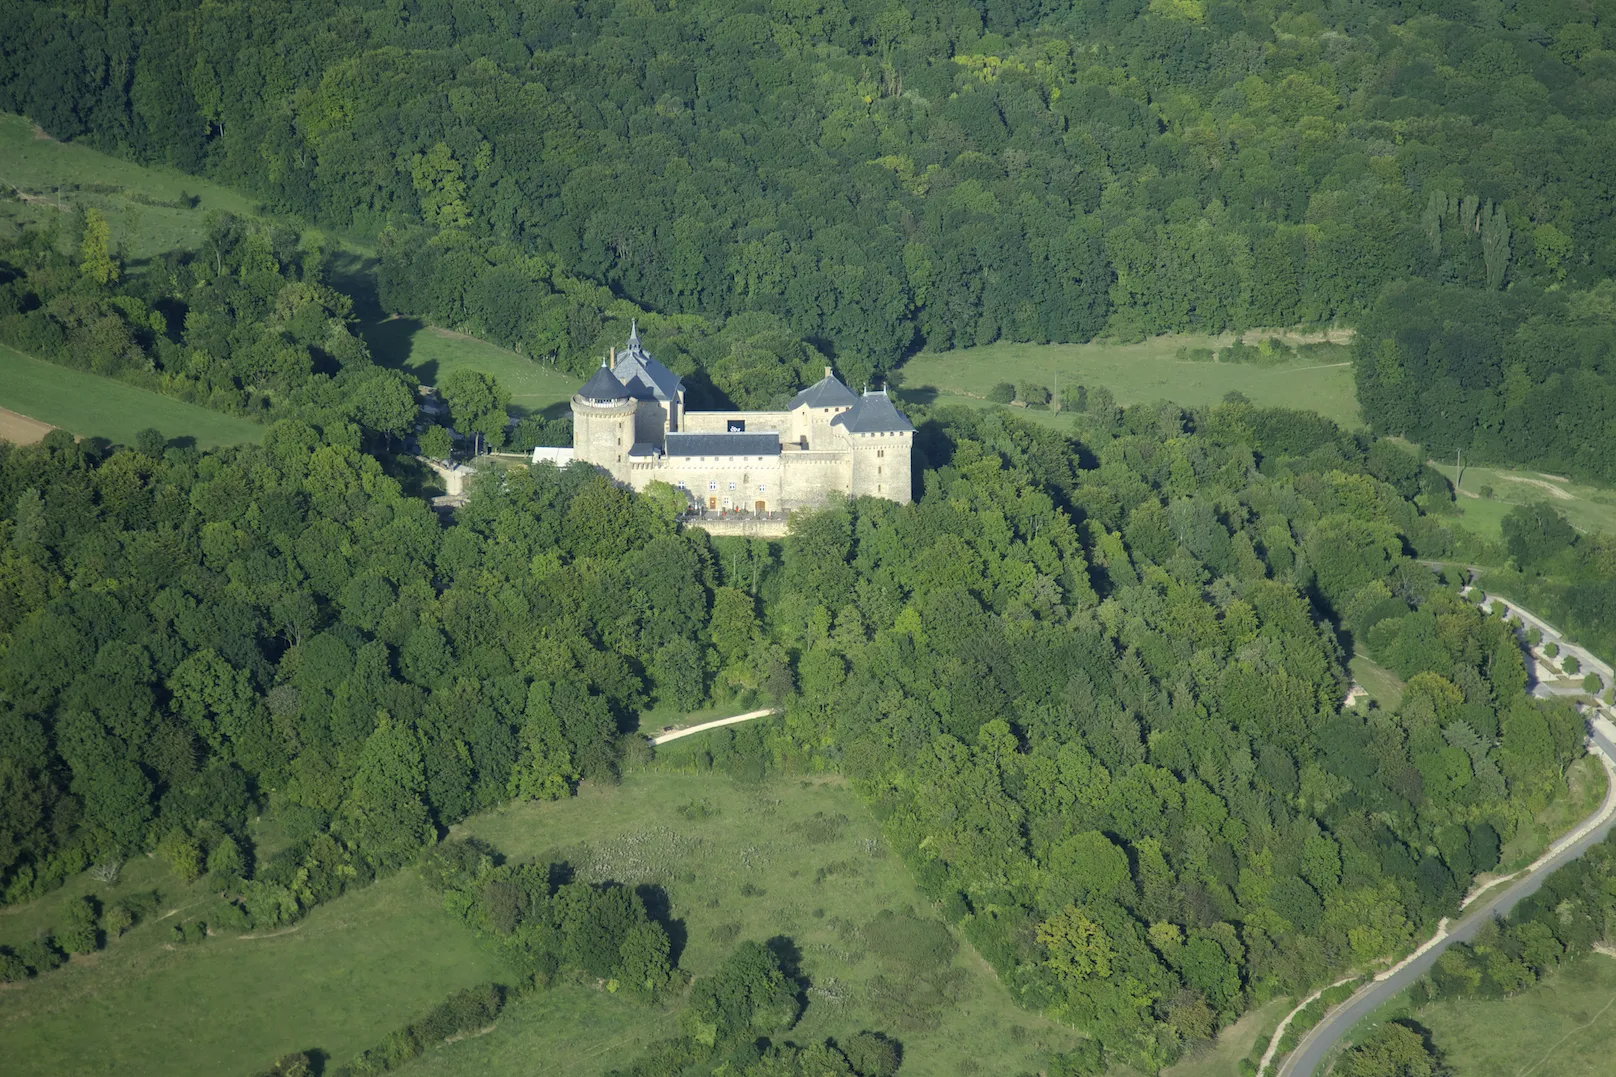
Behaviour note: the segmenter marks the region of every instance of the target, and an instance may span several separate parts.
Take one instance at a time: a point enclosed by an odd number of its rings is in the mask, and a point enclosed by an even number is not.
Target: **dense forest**
[[[1328,321],[1367,313],[1386,284],[1411,278],[1471,297],[1595,283],[1616,270],[1607,115],[1616,96],[1613,11],[1605,0],[1476,4],[1445,0],[1265,0],[975,0],[904,6],[889,0],[654,3],[383,0],[69,4],[6,0],[0,56],[0,107],[30,115],[51,134],[212,177],[255,193],[272,209],[382,240],[388,258],[408,261],[410,285],[393,302],[549,358],[591,333],[589,302],[557,280],[581,281],[669,316],[763,314],[833,354],[855,380],[917,348]]]
[[[0,887],[22,901],[80,870],[153,848],[187,878],[207,871],[225,893],[217,921],[271,926],[421,855],[455,820],[510,799],[567,797],[581,780],[609,782],[648,750],[628,729],[643,706],[781,700],[785,722],[750,728],[711,764],[741,778],[835,767],[856,782],[927,893],[992,964],[1019,1000],[1090,1032],[1093,1051],[1064,1063],[1076,1074],[1119,1060],[1155,1067],[1209,1036],[1252,1002],[1408,945],[1454,908],[1474,873],[1491,869],[1520,823],[1563,788],[1563,769],[1582,749],[1573,708],[1529,700],[1517,642],[1411,558],[1451,552],[1446,482],[1402,451],[1306,415],[1230,403],[1188,414],[1173,406],[1116,409],[1095,393],[1078,441],[989,414],[944,411],[922,424],[923,494],[912,507],[865,499],[801,518],[785,543],[711,539],[587,469],[517,468],[483,482],[447,528],[350,443],[292,418],[273,423],[263,444],[201,453],[150,436],[109,451],[54,433],[36,447],[0,446],[0,836]],[[1409,683],[1399,709],[1342,710],[1345,648],[1355,638]],[[259,862],[247,820],[267,808],[294,842]],[[516,907],[564,909],[536,875],[484,879],[528,891]]]

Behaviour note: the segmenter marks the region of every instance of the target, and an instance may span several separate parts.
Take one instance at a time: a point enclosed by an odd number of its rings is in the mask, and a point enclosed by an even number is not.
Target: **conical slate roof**
[[[606,402],[628,399],[630,394],[622,383],[604,362],[578,392],[578,396],[591,400]]]
[[[831,426],[841,426],[850,433],[884,433],[913,432],[913,426],[894,406],[884,389],[875,391],[866,391],[849,410],[831,419]]]
[[[638,336],[636,322],[624,349],[617,354],[614,372],[633,398],[643,400],[676,401],[681,387],[681,379],[675,374],[645,351]]]
[[[792,410],[804,406],[815,408],[846,407],[855,404],[858,398],[827,368],[826,376],[818,382],[795,395],[787,410]]]

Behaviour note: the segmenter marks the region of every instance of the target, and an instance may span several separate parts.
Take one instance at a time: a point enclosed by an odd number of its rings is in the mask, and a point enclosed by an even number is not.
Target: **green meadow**
[[[109,220],[115,249],[123,258],[137,262],[173,249],[197,246],[206,234],[206,216],[211,209],[256,217],[253,201],[233,190],[163,166],[145,166],[105,154],[82,144],[60,142],[43,135],[26,118],[0,112],[0,225],[14,230],[25,224],[43,225],[80,205],[99,209]]]
[[[1545,502],[1564,514],[1574,527],[1585,533],[1616,530],[1616,492],[1608,488],[1577,482],[1563,476],[1528,470],[1473,466],[1465,464],[1460,480],[1458,506],[1460,510],[1458,521],[1467,528],[1489,539],[1501,539],[1501,520],[1516,505]],[[1453,482],[1456,476],[1454,462],[1431,461],[1431,465]]]
[[[38,134],[30,120],[0,112],[0,229],[45,224],[80,206],[99,209],[109,220],[114,248],[132,271],[138,272],[147,259],[171,250],[197,247],[205,237],[208,212],[215,210],[266,219],[251,199],[234,190],[160,166],[145,166],[105,154],[84,145],[60,142]],[[577,379],[524,356],[476,338],[426,325],[415,319],[386,317],[375,298],[374,260],[369,245],[352,237],[331,236],[334,283],[354,297],[358,328],[379,364],[407,371],[429,386],[453,369],[470,368],[493,374],[512,394],[512,409],[522,414],[543,411],[564,403],[575,389]],[[203,444],[240,438],[205,437],[200,430],[175,428],[174,433],[191,433]],[[74,428],[6,401],[0,389],[0,406]],[[319,236],[325,234],[296,222],[284,222]]]
[[[1035,344],[1002,342],[977,348],[921,353],[910,360],[893,376],[902,397],[913,401],[1001,408],[985,399],[995,383],[1030,381],[1058,391],[1069,409],[1074,406],[1077,386],[1102,386],[1110,390],[1120,404],[1166,400],[1190,407],[1220,403],[1228,392],[1238,391],[1258,405],[1315,410],[1347,428],[1361,427],[1348,348],[1341,344],[1320,346],[1317,355],[1268,366],[1240,363],[1199,362],[1178,358],[1180,348],[1218,348],[1233,342],[1233,336],[1170,335],[1152,338],[1141,343]],[[1051,410],[1012,408],[1032,421],[1061,426],[1070,420]],[[1248,340],[1284,333],[1246,334]]]
[[[179,882],[153,859],[132,860],[116,886],[102,886],[83,874],[44,899],[0,913],[0,943],[14,945],[58,925],[64,901],[91,892],[108,905],[138,893],[158,893],[160,911],[99,952],[0,992],[0,1042],[5,1043],[5,1071],[14,1077],[120,1074],[246,1074],[291,1050],[318,1048],[337,1060],[351,1057],[458,989],[497,977],[497,963],[410,871],[315,909],[297,926],[261,936],[219,934],[188,946],[170,941],[170,927],[211,896]]]
[[[1612,1072],[1611,1045],[1616,1035],[1616,959],[1594,952],[1553,973],[1524,993],[1507,999],[1440,1000],[1413,1011],[1405,995],[1393,1001],[1353,1030],[1354,1039],[1363,1040],[1383,1021],[1406,1018],[1428,1031],[1432,1042],[1443,1053],[1452,1073],[1461,1077],[1595,1077]]]
[[[565,858],[581,877],[661,888],[680,966],[698,977],[715,969],[741,939],[789,938],[809,984],[806,1009],[790,1037],[802,1043],[879,1027],[902,1041],[907,1077],[1035,1071],[1050,1050],[1072,1046],[1072,1032],[1015,1006],[988,966],[941,920],[885,845],[873,817],[839,778],[779,779],[749,786],[715,773],[677,770],[701,751],[702,737],[692,737],[651,769],[561,802],[515,804],[464,822],[454,834],[482,837],[511,859]],[[172,943],[168,929],[210,895],[179,883],[152,858],[138,858],[112,888],[81,874],[56,894],[0,914],[0,944],[15,945],[59,923],[65,901],[92,892],[109,904],[134,893],[159,892],[161,910],[102,951],[0,993],[0,1031],[11,1074],[245,1074],[287,1051],[317,1049],[339,1065],[460,987],[506,975],[498,962],[409,870],[316,908],[300,925],[262,936],[219,934],[191,946]],[[589,986],[568,986],[514,1000],[492,1030],[435,1048],[400,1073],[446,1075],[528,1072],[594,1077],[628,1061],[648,1043],[673,1034],[680,1000],[649,1008]],[[916,964],[882,944],[884,924],[928,935],[939,960]],[[269,848],[276,830],[267,816],[261,837]]]
[[[191,437],[200,448],[260,440],[265,428],[248,420],[161,395],[122,382],[45,362],[0,345],[0,407],[61,427],[81,437],[98,437],[131,445],[138,430],[153,426],[169,438]]]

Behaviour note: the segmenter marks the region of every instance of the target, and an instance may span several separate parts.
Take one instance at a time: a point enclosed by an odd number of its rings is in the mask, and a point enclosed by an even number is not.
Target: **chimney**
[[[827,366],[824,368],[825,372],[825,377],[829,378],[833,377],[833,369],[831,366]]]
[[[610,347],[610,356],[611,364],[615,367],[615,347]]]

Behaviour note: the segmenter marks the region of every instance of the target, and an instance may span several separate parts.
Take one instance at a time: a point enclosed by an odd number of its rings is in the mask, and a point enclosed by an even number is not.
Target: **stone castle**
[[[823,379],[797,394],[785,411],[686,411],[683,381],[643,349],[635,328],[622,351],[614,353],[572,397],[574,432],[573,458],[594,464],[637,491],[658,480],[685,491],[695,509],[770,516],[823,503],[829,495],[874,496],[905,503],[911,501],[912,424],[898,411],[884,390],[855,394],[827,368]]]

